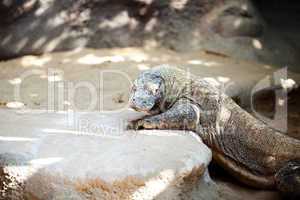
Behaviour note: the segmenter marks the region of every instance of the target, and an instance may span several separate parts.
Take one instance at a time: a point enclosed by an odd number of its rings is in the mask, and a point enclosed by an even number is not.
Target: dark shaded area
[[[298,88],[288,93],[288,98],[287,96],[288,104],[288,125],[287,123],[288,127],[287,135],[294,138],[299,139],[300,139],[300,126],[299,128],[300,120],[299,116],[300,110],[299,104],[300,98],[300,89]],[[253,102],[254,109],[260,114],[261,114],[266,117],[272,119],[274,116],[276,110],[275,109],[276,101],[275,94],[273,90],[268,90],[270,91],[263,91],[254,95]]]
[[[217,183],[221,196],[225,199],[248,199],[269,200],[280,200],[282,199],[279,192],[274,190],[260,190],[256,188],[253,188],[247,185],[246,185],[235,179],[225,170],[213,161],[212,161],[208,167],[209,173],[212,179]]]
[[[36,0],[3,0],[1,1],[0,2],[0,26],[5,26],[10,24],[17,20],[18,18],[23,17],[28,13],[37,8],[40,1]]]
[[[19,55],[34,54],[41,54],[46,52],[68,50],[80,47],[102,48],[143,46],[146,39],[153,39],[158,41],[163,45],[172,49],[176,49],[178,41],[183,41],[192,36],[192,31],[188,35],[186,30],[192,30],[197,29],[195,25],[195,20],[200,21],[201,17],[219,0],[189,1],[182,5],[182,9],[176,9],[172,7],[170,0],[158,1],[126,0],[122,1],[118,0],[76,0],[60,1],[56,0],[50,1],[39,0],[39,5],[34,12],[27,13],[25,16],[2,26],[0,30],[0,56],[3,60],[15,57]]]
[[[295,200],[300,198],[300,160],[295,160],[288,162],[288,164],[284,167],[281,169],[280,169],[275,178],[277,182],[278,186],[285,196],[291,199],[295,199]],[[292,193],[292,197],[291,195]]]
[[[299,48],[300,46],[300,1],[296,0],[252,0],[260,12],[262,16],[271,27],[277,32],[281,34],[290,40],[292,44]]]
[[[267,0],[269,1],[263,0],[253,0],[254,4],[256,5],[262,16],[266,19],[268,23],[275,26],[275,25],[284,26],[291,26],[300,25],[300,1],[294,0]]]

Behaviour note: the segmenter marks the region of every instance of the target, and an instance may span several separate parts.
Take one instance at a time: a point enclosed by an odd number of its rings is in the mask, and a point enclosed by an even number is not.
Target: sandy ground
[[[209,52],[200,51],[191,53],[178,53],[164,49],[152,50],[147,50],[139,48],[125,48],[121,49],[110,49],[98,50],[86,49],[78,51],[74,51],[58,53],[46,54],[42,56],[26,56],[22,58],[0,63],[1,70],[0,75],[1,87],[0,85],[1,96],[0,101],[4,107],[9,102],[17,100],[14,93],[14,89],[20,89],[20,96],[19,100],[31,108],[42,108],[46,109],[52,103],[48,101],[55,101],[56,109],[76,108],[80,110],[86,110],[91,102],[89,92],[93,92],[98,98],[95,106],[89,110],[114,110],[126,106],[130,85],[139,72],[161,64],[168,64],[180,67],[187,68],[191,73],[203,78],[213,78],[218,82],[224,84],[233,96],[238,94],[250,92],[255,85],[259,84],[262,80],[272,76],[275,71],[281,73],[281,69],[267,65],[263,65],[231,59],[221,54],[220,55]],[[293,79],[296,83],[300,79],[300,75],[296,73],[289,73],[288,77]],[[48,92],[52,95],[55,93],[63,93],[61,98],[49,97]],[[70,95],[70,87],[76,88],[74,93]],[[103,105],[100,105],[99,98],[103,98]],[[55,91],[50,91],[51,87],[54,87]],[[61,107],[57,102],[65,104]],[[72,99],[74,102],[65,102]],[[93,88],[86,89],[89,85]],[[68,85],[68,82],[74,85]]]
[[[121,49],[106,49],[100,50],[86,49],[75,51],[47,54],[40,56],[26,56],[21,58],[0,63],[0,107],[18,108],[23,107],[38,109],[62,110],[73,109],[83,111],[103,111],[114,112],[127,107],[129,90],[131,83],[139,72],[160,64],[169,64],[188,69],[193,74],[203,77],[213,78],[220,83],[228,84],[229,91],[233,96],[246,97],[253,86],[280,69],[272,66],[234,60],[226,56],[203,51],[179,54],[172,51],[161,49],[151,51],[139,48],[125,48]],[[220,188],[220,192],[228,199],[245,197],[250,200],[254,195],[258,199],[273,199],[279,195],[274,192],[254,190],[240,185],[230,178],[222,179],[218,174],[214,177]],[[295,90],[289,94],[288,109],[288,134],[299,139],[300,126],[299,90]],[[255,99],[255,106],[256,111],[267,116],[272,117],[273,95],[262,95]],[[288,73],[288,78],[293,79],[296,83],[300,83],[300,75],[296,73]]]

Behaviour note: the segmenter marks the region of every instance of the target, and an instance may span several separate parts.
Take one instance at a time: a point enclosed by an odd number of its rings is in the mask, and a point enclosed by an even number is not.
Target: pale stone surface
[[[24,196],[30,199],[88,199],[92,198],[101,199],[177,199],[181,197],[189,199],[192,194],[207,199],[215,199],[218,195],[214,184],[207,174],[201,178],[211,159],[211,151],[202,143],[200,139],[191,132],[169,131],[124,131],[125,122],[129,119],[133,119],[141,115],[130,111],[124,111],[120,113],[77,113],[71,112],[51,113],[43,111],[21,110],[15,110],[1,109],[0,114],[0,150],[1,180],[4,184],[1,189],[5,189],[1,195],[6,198],[19,199]]]

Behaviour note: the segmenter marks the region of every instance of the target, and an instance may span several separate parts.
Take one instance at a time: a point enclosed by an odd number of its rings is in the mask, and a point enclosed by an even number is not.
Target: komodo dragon
[[[136,110],[150,114],[144,118],[133,121],[129,123],[129,128],[136,129],[182,129],[194,131],[202,138],[203,142],[211,148],[213,153],[213,159],[226,170],[240,181],[248,185],[260,188],[276,188],[282,192],[297,196],[300,194],[300,141],[277,132],[245,111],[240,107],[229,97],[222,92],[207,80],[200,79],[174,67],[164,66],[159,66],[143,72],[142,72],[135,81],[132,87],[129,101],[130,107]]]

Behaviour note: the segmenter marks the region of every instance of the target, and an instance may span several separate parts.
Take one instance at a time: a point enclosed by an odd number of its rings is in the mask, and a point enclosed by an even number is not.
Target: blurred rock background
[[[41,54],[46,52],[61,51],[86,47],[95,48],[133,47],[153,48],[162,47],[181,52],[207,50],[218,52],[236,58],[281,66],[288,66],[292,69],[297,70],[295,66],[299,65],[299,39],[297,27],[299,20],[295,17],[300,5],[294,1],[282,2],[284,1],[234,0],[131,0],[67,0],[63,1],[57,0],[4,0],[0,5],[1,14],[0,29],[0,58],[5,59],[30,54]]]

